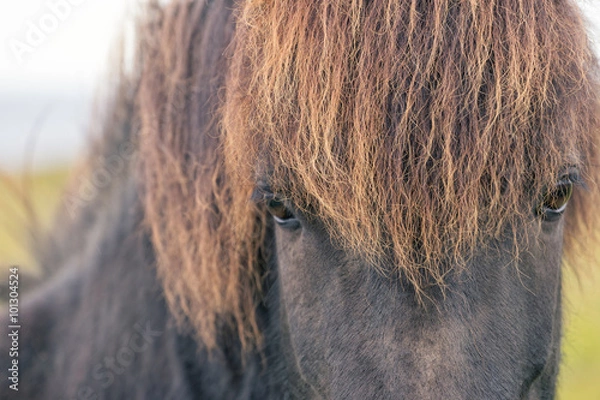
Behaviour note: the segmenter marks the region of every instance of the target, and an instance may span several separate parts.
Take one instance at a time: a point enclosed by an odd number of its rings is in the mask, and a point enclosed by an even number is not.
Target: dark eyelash
[[[282,202],[286,202],[286,197],[273,192],[271,188],[267,185],[261,185],[259,184],[252,193],[250,197],[251,200],[257,203],[264,203],[270,200],[276,200]]]
[[[252,193],[250,197],[251,200],[255,202],[261,202],[269,200],[275,198],[275,195],[269,187],[265,185],[260,185],[256,186]]]

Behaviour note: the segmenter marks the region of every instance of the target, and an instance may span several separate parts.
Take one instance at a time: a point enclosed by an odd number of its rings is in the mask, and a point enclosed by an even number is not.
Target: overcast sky
[[[134,2],[130,0],[0,0],[0,36],[3,46],[0,56],[0,83],[4,89],[10,88],[19,90],[40,85],[94,85],[97,79],[105,70],[109,52],[124,24],[123,22]]]
[[[134,6],[140,1],[128,0],[0,0],[0,40],[3,46],[0,56],[0,168],[17,169],[23,165],[22,156],[30,135],[35,130],[36,120],[41,127],[36,135],[35,166],[66,162],[81,150],[92,96],[101,86],[109,65],[109,54],[127,21],[131,21],[136,10]],[[595,0],[582,1],[584,12],[596,31],[600,31],[600,1]],[[600,35],[596,34],[595,41],[600,50]]]

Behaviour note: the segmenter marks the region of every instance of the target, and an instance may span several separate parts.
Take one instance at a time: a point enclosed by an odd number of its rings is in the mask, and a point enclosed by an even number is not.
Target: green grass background
[[[559,382],[558,400],[600,400],[600,265],[596,270],[584,271],[579,280],[567,270],[564,278],[565,298],[565,323],[563,343],[563,360]],[[47,228],[51,223],[54,211],[61,201],[61,193],[67,180],[68,174],[66,167],[36,174],[27,179],[15,175],[11,176],[0,175],[0,266],[5,269],[10,265],[19,265],[35,273],[38,270],[27,244],[32,239],[28,213],[23,206],[23,198],[28,198],[35,213],[38,217],[40,226]]]

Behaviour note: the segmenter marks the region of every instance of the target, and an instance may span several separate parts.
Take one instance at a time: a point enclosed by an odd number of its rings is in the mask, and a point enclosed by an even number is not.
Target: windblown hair
[[[580,13],[573,1],[557,0],[456,1],[338,0],[248,0],[240,2],[232,15],[205,21],[208,5],[203,2],[181,2],[155,11],[145,37],[145,59],[139,99],[142,129],[140,139],[146,220],[150,228],[167,299],[179,319],[193,328],[209,348],[217,344],[217,327],[228,324],[236,328],[243,346],[252,345],[260,334],[254,312],[260,299],[266,220],[264,207],[249,200],[257,180],[265,180],[277,195],[324,223],[335,243],[354,255],[363,257],[386,274],[399,274],[419,293],[429,284],[442,285],[451,266],[463,266],[473,252],[493,240],[516,239],[526,225],[540,223],[533,210],[566,169],[577,168],[588,189],[577,189],[567,214],[565,253],[572,259],[582,239],[592,235],[599,196],[597,188],[600,105],[597,63],[590,47]],[[208,25],[227,24],[229,37],[212,38]],[[209,46],[228,50],[227,57],[206,50]]]

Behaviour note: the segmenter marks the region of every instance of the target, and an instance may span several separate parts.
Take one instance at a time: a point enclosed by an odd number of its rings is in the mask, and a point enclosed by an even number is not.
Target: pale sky
[[[105,72],[109,53],[124,25],[125,18],[132,15],[133,1],[129,0],[0,0],[0,37],[3,46],[0,55],[0,84],[3,89],[7,86],[19,90],[25,87],[43,85],[93,85],[99,76]],[[31,38],[36,39],[30,48],[22,52],[22,57],[13,49],[21,43],[32,43]],[[41,28],[47,29],[46,34]],[[42,35],[36,36],[36,31]]]
[[[0,0],[0,42],[2,46],[0,53],[0,169],[18,169],[23,167],[23,158],[31,139],[32,132],[36,131],[35,141],[34,167],[41,167],[68,162],[85,146],[86,123],[93,94],[102,87],[102,83],[108,72],[110,53],[125,26],[130,26],[139,1],[131,0]],[[600,0],[586,0],[580,2],[594,29],[600,33]],[[600,34],[596,33],[594,41],[600,51]]]
[[[0,0],[0,42],[2,46],[0,53],[0,170],[21,170],[32,162],[35,169],[70,163],[80,154],[86,145],[91,105],[96,93],[104,89],[103,84],[112,64],[109,60],[114,48],[126,26],[130,26],[139,1],[127,0]]]

